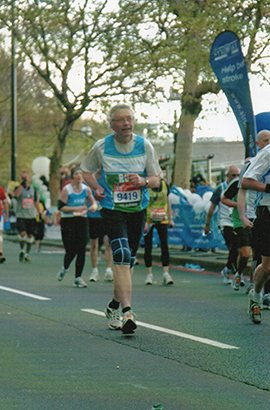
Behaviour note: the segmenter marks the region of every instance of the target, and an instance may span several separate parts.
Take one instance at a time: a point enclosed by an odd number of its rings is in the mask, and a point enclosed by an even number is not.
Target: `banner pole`
[[[248,122],[246,122],[246,133],[245,150],[245,158],[251,157],[250,156],[249,148],[250,142],[250,123]]]

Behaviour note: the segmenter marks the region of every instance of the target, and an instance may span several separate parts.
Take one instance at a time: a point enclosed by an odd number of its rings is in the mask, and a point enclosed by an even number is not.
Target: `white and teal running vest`
[[[136,187],[124,177],[128,173],[136,173],[143,177],[146,175],[146,166],[147,156],[146,154],[144,138],[136,134],[136,139],[133,150],[130,153],[126,154],[121,153],[116,149],[113,134],[112,134],[105,137],[104,152],[102,158],[101,177],[99,183],[104,189],[104,193],[106,196],[100,203],[101,206],[105,208],[127,212],[137,212],[146,208],[149,201],[149,190],[142,187]]]
[[[68,200],[66,204],[66,206],[75,207],[77,207],[85,205],[87,196],[87,189],[86,185],[82,184],[82,189],[80,193],[75,193],[73,189],[71,184],[69,184],[65,186],[65,190],[66,188],[68,192]],[[74,216],[73,212],[62,212],[62,216],[63,218],[68,217],[74,217]]]

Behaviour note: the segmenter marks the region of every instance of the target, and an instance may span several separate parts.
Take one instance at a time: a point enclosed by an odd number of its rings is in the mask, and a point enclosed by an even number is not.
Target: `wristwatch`
[[[149,179],[147,178],[145,178],[145,183],[144,187],[146,188],[147,187],[149,183]]]

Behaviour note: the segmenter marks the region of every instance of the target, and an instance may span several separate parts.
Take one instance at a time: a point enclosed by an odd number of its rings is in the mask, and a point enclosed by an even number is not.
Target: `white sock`
[[[261,291],[260,293],[257,293],[254,289],[252,296],[252,300],[255,302],[260,304],[262,300],[262,295]]]
[[[98,273],[98,268],[93,268],[93,273]]]

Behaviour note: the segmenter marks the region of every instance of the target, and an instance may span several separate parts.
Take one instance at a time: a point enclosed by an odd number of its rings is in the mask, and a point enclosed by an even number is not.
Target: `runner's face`
[[[78,183],[83,181],[82,171],[80,170],[77,171],[75,171],[73,175],[73,180]]]
[[[115,112],[113,120],[111,122],[111,128],[115,131],[116,137],[120,138],[122,142],[127,142],[131,139],[134,127],[134,118],[132,112],[128,109],[119,109],[119,110]]]
[[[240,173],[240,170],[237,168],[231,168],[228,173],[227,176],[228,182],[229,182],[238,177],[239,177]]]
[[[265,135],[263,138],[258,141],[258,144],[257,144],[260,149],[262,149],[270,143],[270,135]]]
[[[21,179],[24,180],[25,179],[29,185],[30,177],[28,173],[29,172],[22,172],[21,175]]]

